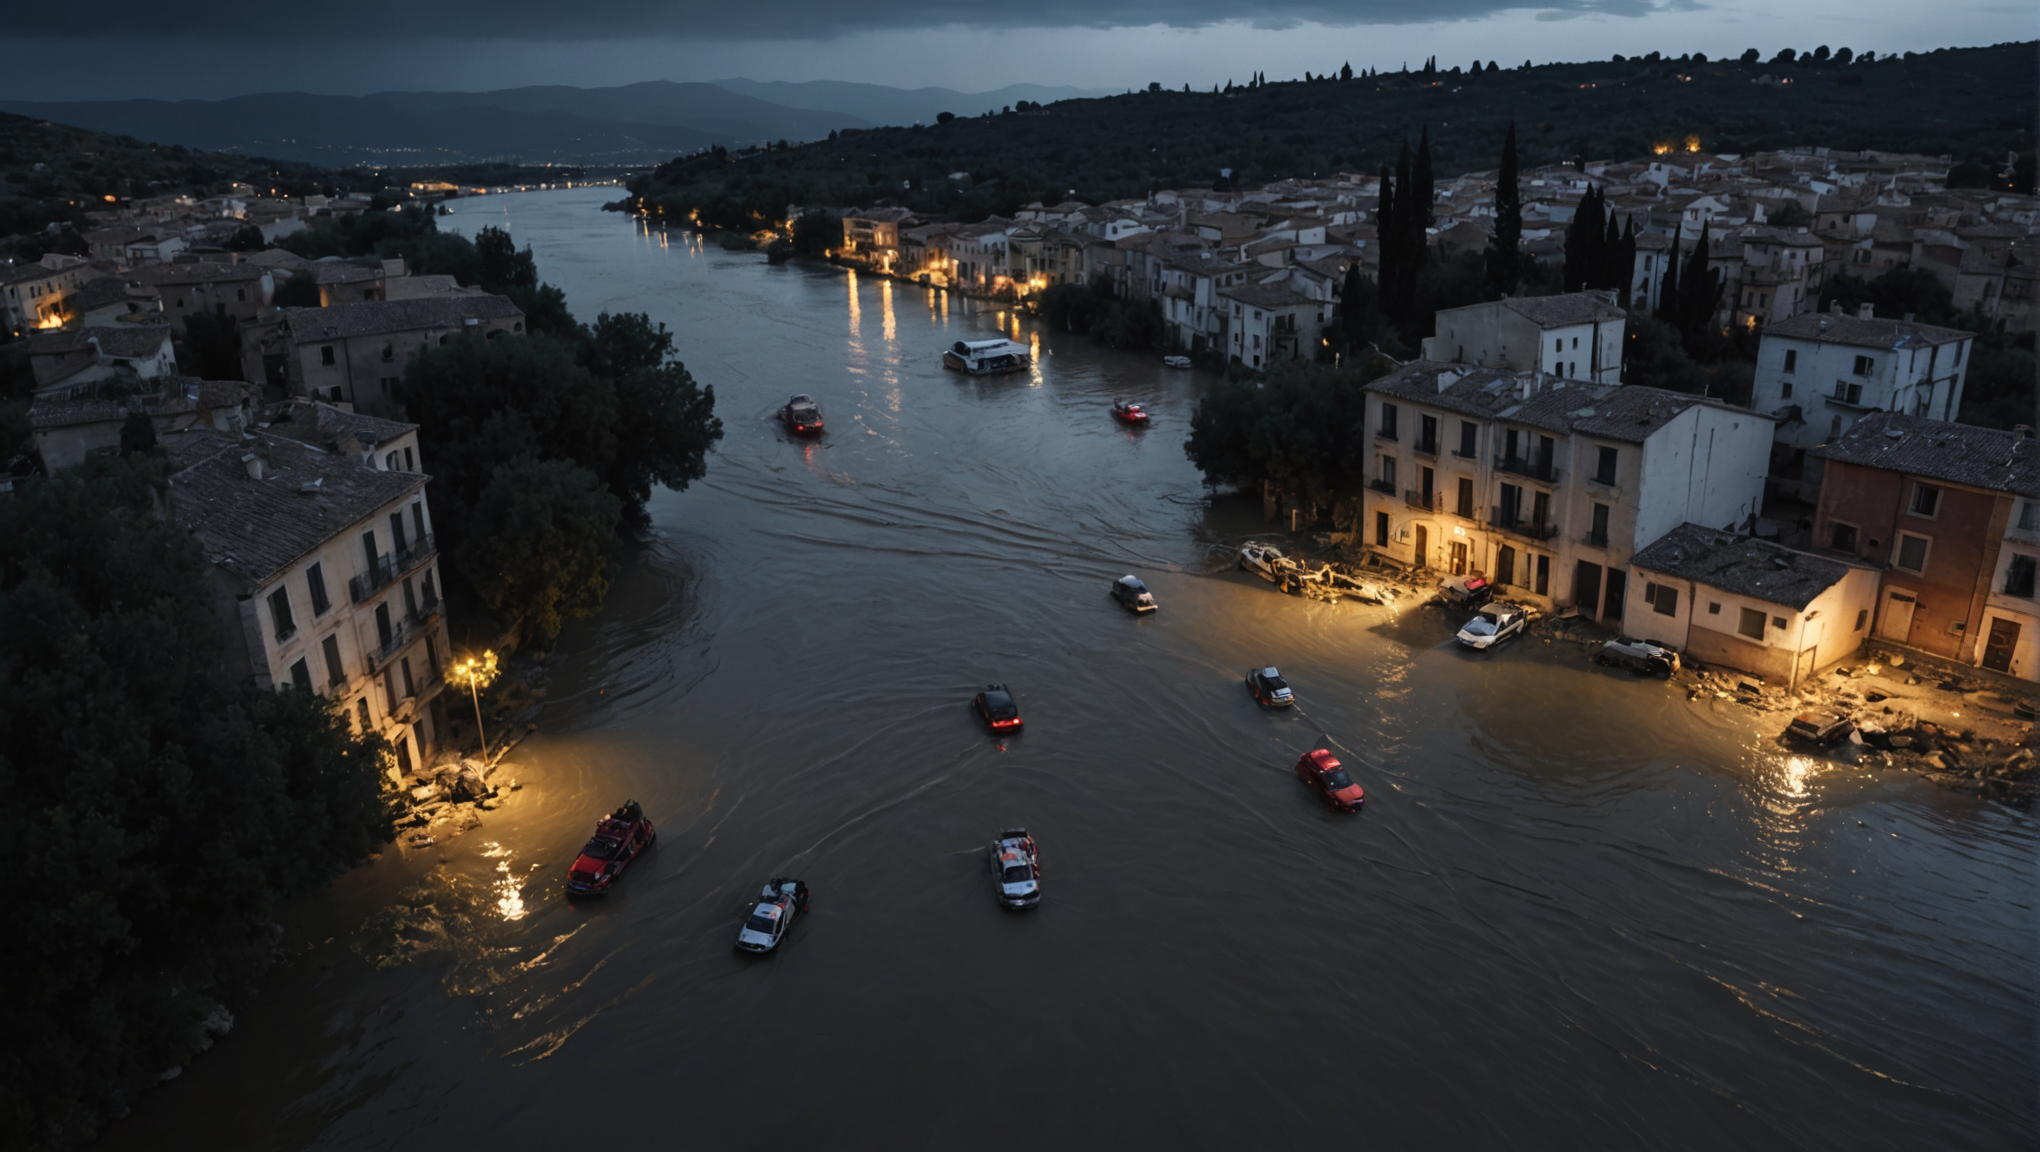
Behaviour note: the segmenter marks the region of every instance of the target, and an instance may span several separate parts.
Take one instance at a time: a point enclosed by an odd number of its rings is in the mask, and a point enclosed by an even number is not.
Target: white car
[[[1269,545],[1250,542],[1241,548],[1239,554],[1239,566],[1273,582],[1278,579],[1277,568],[1288,564],[1284,555],[1278,548]]]
[[[999,899],[1003,907],[1011,909],[1024,909],[1038,906],[1041,897],[1038,858],[1034,840],[1026,828],[1010,828],[1001,832],[990,848],[990,862]]]
[[[794,918],[806,910],[808,903],[808,889],[802,881],[782,878],[769,881],[764,887],[759,898],[750,908],[736,942],[737,949],[758,954],[771,952],[784,940]]]
[[[1479,613],[1458,632],[1457,639],[1464,646],[1478,650],[1489,649],[1521,633],[1527,624],[1527,614],[1522,607],[1504,602],[1491,602],[1479,609]]]

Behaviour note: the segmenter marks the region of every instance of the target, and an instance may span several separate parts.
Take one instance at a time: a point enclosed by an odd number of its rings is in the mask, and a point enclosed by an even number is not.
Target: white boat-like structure
[[[1000,338],[972,341],[957,341],[942,353],[944,366],[971,375],[993,374],[1028,370],[1031,364],[1031,351],[1028,346],[1007,339]]]

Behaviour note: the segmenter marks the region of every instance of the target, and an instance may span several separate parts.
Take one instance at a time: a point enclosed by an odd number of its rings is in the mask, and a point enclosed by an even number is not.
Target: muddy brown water
[[[619,577],[606,612],[563,641],[541,730],[511,757],[526,787],[480,827],[428,852],[393,851],[288,912],[294,959],[238,1007],[238,1030],[100,1142],[107,1148],[558,1148],[621,1136],[706,1148],[1185,1147],[1189,1148],[2032,1148],[2035,1128],[2035,830],[2030,817],[1875,770],[1789,755],[1763,719],[1590,664],[1576,647],[1528,642],[1482,658],[1456,650],[1438,610],[1306,603],[1228,568],[1207,545],[1254,532],[1251,508],[1209,500],[1180,448],[1193,402],[1210,381],[911,287],[648,235],[588,190],[460,201],[452,227],[505,223],[580,314],[643,309],[672,327],[689,368],[715,387],[728,434],[702,484],[653,498],[657,538]],[[659,844],[605,902],[567,905],[560,883],[593,817],[630,796],[659,822]],[[814,904],[777,957],[750,960],[731,951],[745,898],[776,874],[806,879]],[[982,852],[1005,824],[1029,825],[1042,845],[1046,899],[1032,914],[998,909]],[[1032,375],[968,380],[938,367],[946,342],[1002,330],[1041,345]],[[1370,796],[1359,817],[1329,812],[1288,771],[1325,734]],[[975,728],[965,704],[989,680],[1015,687],[1028,727],[1002,745]],[[1240,682],[1248,665],[1279,663],[1303,702],[1286,715],[1257,710]],[[772,417],[791,392],[814,393],[829,423],[820,443],[789,442]],[[1108,582],[1131,571],[1150,583],[1162,609],[1137,620],[1110,603]],[[1129,433],[1106,415],[1115,396],[1150,404],[1155,426]]]

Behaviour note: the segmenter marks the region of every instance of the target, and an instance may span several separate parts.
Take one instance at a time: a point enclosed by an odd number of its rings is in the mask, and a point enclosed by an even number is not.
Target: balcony
[[[1583,537],[1584,543],[1590,546],[1604,548],[1608,546],[1609,534],[1605,531],[1589,530]]]
[[[1374,491],[1394,496],[1397,490],[1393,480],[1377,479],[1369,482],[1368,487]]]
[[[1435,458],[1438,454],[1438,442],[1434,439],[1417,441],[1413,446],[1413,451],[1418,454]]]
[[[378,557],[371,571],[351,578],[348,586],[352,602],[357,604],[366,600],[404,574],[432,558],[436,553],[436,544],[433,536],[428,534],[415,541],[408,547],[395,553]]]
[[[1505,533],[1540,542],[1550,540],[1558,534],[1558,526],[1533,519],[1526,521],[1520,518],[1520,513],[1497,506],[1492,508],[1490,527]]]
[[[1398,440],[1397,430],[1377,428],[1375,434],[1375,438],[1382,441],[1395,442]]]
[[[1455,449],[1451,454],[1454,458],[1465,460],[1477,460],[1479,454],[1477,450]]]
[[[1858,412],[1866,412],[1879,410],[1874,404],[1866,404],[1862,402],[1862,389],[1860,385],[1850,389],[1839,382],[1836,393],[1822,398],[1829,407]]]
[[[1549,484],[1556,483],[1561,473],[1548,459],[1535,459],[1526,457],[1501,455],[1495,458],[1494,467],[1500,471],[1529,478]]]
[[[1417,490],[1405,490],[1403,498],[1406,504],[1411,507],[1434,512],[1441,511],[1443,502],[1437,492],[1427,493]]]

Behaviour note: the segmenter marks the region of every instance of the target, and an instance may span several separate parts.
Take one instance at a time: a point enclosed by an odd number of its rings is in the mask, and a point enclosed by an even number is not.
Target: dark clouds
[[[240,43],[367,41],[445,38],[467,40],[608,40],[632,36],[748,40],[821,39],[875,30],[954,28],[1048,28],[1095,29],[1160,25],[1191,29],[1231,21],[1274,30],[1308,23],[1340,27],[1413,24],[1475,19],[1526,9],[1561,18],[1594,14],[1629,17],[1694,7],[1695,0],[1383,0],[1029,0],[1025,4],[1008,0],[783,0],[767,5],[665,0],[600,0],[592,4],[561,3],[557,0],[358,0],[343,5],[277,4],[235,10],[229,18],[207,19],[197,10],[147,0],[110,0],[92,5],[37,3],[9,15],[3,35],[12,39],[117,39],[141,35]]]

